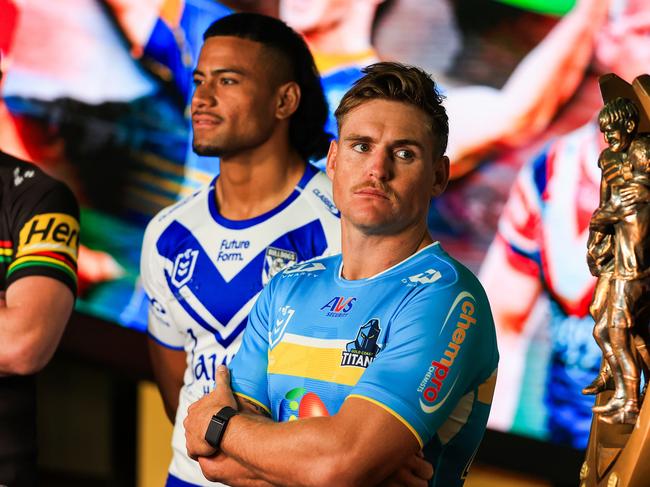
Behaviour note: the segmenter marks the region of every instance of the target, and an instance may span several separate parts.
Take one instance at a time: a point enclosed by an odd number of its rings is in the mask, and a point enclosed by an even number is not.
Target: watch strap
[[[205,434],[205,439],[210,445],[216,449],[219,449],[222,438],[228,423],[231,418],[240,413],[232,407],[226,406],[213,415],[211,419]]]

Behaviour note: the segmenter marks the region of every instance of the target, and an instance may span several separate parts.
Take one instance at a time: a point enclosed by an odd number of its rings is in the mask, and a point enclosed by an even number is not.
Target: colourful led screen
[[[642,0],[599,2],[580,0],[562,18],[536,13],[533,3],[468,0],[385,0],[351,8],[353,1],[230,1],[226,6],[210,0],[58,0],[54,2],[0,1],[0,45],[4,75],[0,108],[0,149],[36,163],[71,186],[82,204],[79,310],[131,328],[145,331],[147,300],[138,281],[140,246],[145,224],[158,211],[208,183],[218,174],[218,160],[193,155],[187,105],[192,93],[191,74],[199,51],[203,32],[212,21],[233,10],[246,9],[279,16],[304,35],[315,56],[332,113],[343,94],[361,74],[361,67],[379,60],[396,60],[424,67],[439,82],[450,118],[449,154],[453,178],[445,195],[433,202],[429,218],[431,232],[449,252],[479,274],[490,296],[498,329],[502,359],[490,427],[579,447],[585,447],[592,399],[579,393],[597,371],[600,353],[591,336],[593,324],[587,310],[594,283],[587,268],[585,254],[589,218],[598,203],[599,172],[596,159],[603,146],[597,127],[591,123],[601,104],[596,75],[612,70],[628,80],[650,69],[650,6]],[[545,13],[562,13],[575,2],[557,2]],[[333,135],[337,129],[332,117],[327,126]]]

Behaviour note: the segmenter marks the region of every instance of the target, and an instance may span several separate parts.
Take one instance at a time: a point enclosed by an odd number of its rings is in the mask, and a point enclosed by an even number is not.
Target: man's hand
[[[425,460],[421,451],[405,462],[396,472],[383,482],[381,483],[381,487],[427,487],[429,480],[433,477],[434,470],[431,464]]]
[[[205,439],[205,435],[212,416],[224,407],[229,406],[237,410],[237,403],[232,392],[230,385],[230,378],[227,366],[221,365],[217,368],[216,375],[216,382],[214,391],[189,406],[188,410],[188,414],[183,423],[185,430],[187,452],[189,457],[196,460],[200,457],[207,457],[215,455],[216,451]]]
[[[590,220],[590,226],[589,224],[590,231],[595,232],[607,233],[607,227],[617,222],[621,215],[617,214],[611,207],[610,205],[605,205],[607,206],[597,208],[594,212]]]
[[[627,216],[636,212],[639,205],[650,202],[650,191],[645,185],[633,182],[620,190],[621,199],[624,215]]]

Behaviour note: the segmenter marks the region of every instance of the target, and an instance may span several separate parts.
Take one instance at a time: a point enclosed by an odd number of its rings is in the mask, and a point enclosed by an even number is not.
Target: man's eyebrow
[[[343,140],[347,141],[362,142],[372,142],[374,139],[370,136],[352,133],[343,138]]]
[[[412,139],[404,138],[392,141],[390,144],[391,147],[404,146],[406,145],[415,147],[423,151],[424,149],[423,145],[419,141]],[[352,133],[343,138],[344,141],[355,142],[362,142],[369,143],[375,140],[370,136]]]
[[[399,139],[392,142],[390,146],[399,146],[408,145],[416,147],[421,150],[425,150],[422,144],[416,140],[412,139]]]
[[[236,68],[218,68],[208,71],[213,75],[225,74],[230,73],[238,74],[244,76],[248,73],[244,69]],[[197,68],[193,70],[193,76],[205,76],[205,73],[201,70]]]

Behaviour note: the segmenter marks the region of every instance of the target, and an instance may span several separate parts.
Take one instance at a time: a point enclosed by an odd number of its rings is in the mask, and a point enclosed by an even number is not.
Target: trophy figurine
[[[632,86],[611,73],[601,78],[600,83],[605,105],[599,115],[599,125],[608,146],[600,155],[598,162],[601,171],[600,202],[591,219],[587,255],[588,266],[597,281],[589,312],[595,320],[594,336],[604,355],[597,378],[583,389],[583,393],[597,395],[586,459],[580,472],[581,486],[629,487],[650,485],[650,461],[642,461],[650,455],[650,403],[644,406],[645,386],[641,387],[642,373],[646,384],[650,375],[650,355],[648,351],[650,316],[650,124],[648,118],[650,107],[650,77],[646,75],[636,78]]]

